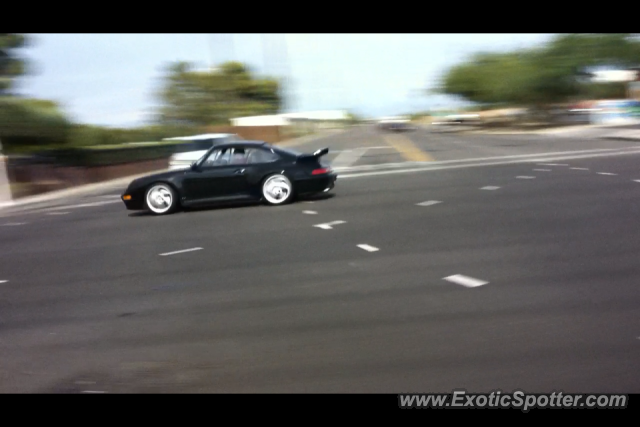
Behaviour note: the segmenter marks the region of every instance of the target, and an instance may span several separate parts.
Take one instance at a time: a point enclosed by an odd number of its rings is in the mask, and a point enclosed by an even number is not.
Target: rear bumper
[[[335,173],[331,173],[325,175],[313,177],[306,179],[301,180],[296,183],[296,190],[298,194],[306,194],[326,192],[332,190],[335,186],[338,175]]]

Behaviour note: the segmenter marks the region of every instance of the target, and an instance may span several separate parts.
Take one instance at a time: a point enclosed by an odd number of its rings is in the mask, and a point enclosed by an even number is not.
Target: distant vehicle
[[[261,200],[271,205],[281,205],[292,201],[296,196],[327,192],[334,188],[337,177],[329,165],[320,161],[329,151],[327,147],[311,153],[302,153],[273,146],[261,141],[233,141],[214,145],[185,170],[175,170],[151,175],[133,180],[121,197],[128,210],[146,210],[158,215],[172,213],[180,208],[206,205],[222,201]]]
[[[449,124],[453,125],[458,124],[478,124],[480,121],[480,114],[452,114],[450,115],[444,116],[439,124]]]
[[[406,131],[415,130],[415,127],[411,125],[411,120],[401,117],[390,117],[382,119],[378,122],[378,128],[382,130],[399,131]]]
[[[205,134],[192,136],[169,138],[163,139],[163,141],[191,141],[180,145],[179,150],[170,157],[169,162],[169,170],[188,169],[192,163],[196,161],[204,155],[213,145],[229,142],[243,140],[236,134],[217,133],[219,134]]]

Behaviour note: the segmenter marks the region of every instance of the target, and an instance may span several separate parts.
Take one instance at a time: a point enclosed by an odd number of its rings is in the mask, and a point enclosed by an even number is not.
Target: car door
[[[202,162],[196,170],[190,171],[183,181],[186,197],[188,202],[204,202],[221,198],[242,195],[243,189],[247,189],[246,180],[246,174],[245,165],[238,161],[238,154],[237,149],[231,148],[221,148],[210,153],[209,157]]]
[[[212,151],[207,158],[198,164],[197,168],[189,171],[183,179],[183,186],[185,197],[187,202],[196,202],[224,194],[223,189],[219,185],[226,173],[225,168],[225,160],[228,164],[230,149],[218,149]]]
[[[248,180],[252,167],[248,162],[249,155],[252,150],[248,148],[240,147],[236,147],[232,149],[229,161],[229,178],[225,181],[226,193],[230,196],[248,196],[250,188]]]

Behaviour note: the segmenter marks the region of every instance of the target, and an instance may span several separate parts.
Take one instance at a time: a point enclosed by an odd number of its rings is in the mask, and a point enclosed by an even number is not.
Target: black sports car
[[[235,141],[214,145],[197,161],[187,169],[159,173],[133,180],[121,197],[128,210],[147,210],[158,215],[171,213],[182,207],[194,207],[222,201],[261,200],[272,205],[281,205],[291,201],[295,196],[326,192],[333,188],[337,177],[328,164],[321,162],[321,158],[330,151],[326,148],[307,154],[270,145],[261,141]]]

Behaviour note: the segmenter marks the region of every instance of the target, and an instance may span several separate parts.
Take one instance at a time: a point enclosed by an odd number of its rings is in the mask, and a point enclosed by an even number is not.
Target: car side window
[[[243,148],[234,148],[230,163],[233,164],[246,164],[248,156],[252,150],[248,150]]]
[[[207,167],[219,166],[229,164],[230,161],[231,151],[230,149],[219,149],[211,152],[208,158],[203,161],[202,166]]]
[[[280,157],[272,150],[270,150],[259,148],[261,149],[256,149],[252,150],[248,157],[248,163],[252,164],[269,163],[277,161]]]

